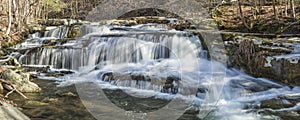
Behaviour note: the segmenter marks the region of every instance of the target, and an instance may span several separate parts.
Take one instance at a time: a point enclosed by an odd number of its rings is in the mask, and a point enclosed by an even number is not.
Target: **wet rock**
[[[0,65],[7,65],[16,66],[20,66],[20,64],[16,58],[14,57],[8,57],[10,58],[6,58],[6,60],[4,60],[0,61]],[[0,52],[0,54],[1,54],[1,53]]]
[[[71,92],[67,92],[67,93],[62,94],[62,96],[71,97],[76,97],[78,95],[75,95],[75,94]]]
[[[61,97],[77,97],[77,95],[71,92],[69,92],[57,91],[55,94]]]
[[[57,26],[64,25],[65,22],[66,24],[66,20],[64,19],[50,19],[48,20],[42,21],[41,23],[42,25],[51,26]]]
[[[98,79],[100,79],[104,81],[109,82],[114,80],[114,77],[113,72],[107,72],[105,73],[100,73],[96,76],[98,76]]]
[[[280,88],[283,86],[272,84],[270,84],[266,82],[258,81],[254,79],[249,79],[251,78],[242,80],[241,79],[235,80],[231,80],[229,85],[233,88],[241,88],[247,91],[243,91],[245,92],[249,92],[251,93],[264,91],[274,88]]]
[[[161,88],[160,92],[166,93],[177,94],[179,91],[179,82],[182,79],[176,76],[160,77],[154,76],[150,76],[143,74],[129,73],[124,74],[116,72],[107,72],[103,73],[101,72],[97,75],[98,79],[108,82],[109,82],[112,84],[123,86],[128,86],[131,81],[135,83],[135,86],[133,87],[139,88],[143,88],[145,84],[143,83],[147,82],[150,84]]]
[[[22,67],[24,72],[34,72],[47,73],[48,70],[49,72],[50,66],[29,66],[23,65]]]
[[[16,66],[20,66],[20,64],[16,58],[14,57],[13,57],[9,59],[8,64],[9,65]]]
[[[165,93],[169,93],[176,94],[178,93],[178,90],[179,86],[178,86],[180,78],[178,78],[174,76],[168,76],[166,80],[165,84],[162,89],[161,92]]]
[[[55,103],[59,101],[57,98],[51,98],[47,97],[43,99],[42,102],[46,102],[47,103],[52,102],[50,103]]]
[[[40,20],[39,23],[40,24],[47,26],[56,26],[67,25],[71,25],[82,24],[82,21],[78,20],[70,19],[49,19],[45,20]]]
[[[34,33],[39,32],[40,33],[44,33],[45,29],[45,26],[39,25],[33,24],[35,25],[29,26],[29,33],[33,34]]]
[[[80,36],[81,34],[81,30],[79,26],[75,26],[71,27],[70,31],[68,33],[68,38],[75,38]]]
[[[270,100],[266,100],[261,102],[260,107],[260,108],[264,108],[279,109],[293,107],[294,105],[287,100],[283,99],[272,99]]]
[[[30,120],[30,119],[16,108],[11,105],[4,102],[0,101],[0,119],[3,120]]]
[[[37,92],[41,91],[41,88],[36,84],[30,81],[30,74],[26,73],[21,73],[19,74],[14,71],[7,69],[9,70],[6,70],[1,73],[0,74],[0,78],[6,80],[10,82],[21,92]]]
[[[110,24],[115,25],[137,25],[138,23],[136,21],[132,20],[115,20]]]
[[[202,87],[197,89],[196,97],[201,98],[199,99],[204,99],[208,90],[207,88]]]
[[[277,111],[267,110],[263,110],[265,111],[260,111],[259,114],[269,115],[273,116],[277,116],[278,117],[274,119],[289,120],[295,120],[299,119],[299,115],[298,115],[299,113],[298,112],[288,111]]]
[[[142,81],[146,80],[145,81],[147,80],[145,76],[140,74],[130,74],[130,78],[133,80]]]

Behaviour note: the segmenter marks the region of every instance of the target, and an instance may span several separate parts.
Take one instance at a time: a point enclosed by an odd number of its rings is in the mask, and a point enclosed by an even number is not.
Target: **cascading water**
[[[26,49],[19,58],[20,63],[24,65],[39,65],[52,66],[52,70],[57,69],[67,69],[76,71],[75,74],[63,76],[61,84],[64,85],[87,81],[100,81],[99,84],[109,84],[109,87],[117,86],[134,89],[126,91],[132,94],[142,94],[137,91],[141,91],[144,96],[147,92],[142,90],[153,91],[156,93],[167,93],[171,96],[178,93],[184,99],[198,105],[199,115],[200,118],[216,119],[227,119],[229,120],[245,118],[250,119],[277,119],[277,116],[269,116],[256,113],[254,109],[262,101],[276,98],[280,96],[293,95],[300,91],[300,88],[296,87],[292,88],[263,79],[253,78],[238,71],[226,68],[223,64],[205,59],[205,55],[206,51],[202,50],[201,43],[198,37],[188,32],[170,30],[166,25],[154,24],[145,24],[130,27],[120,26],[94,25],[80,25],[81,37],[77,39],[66,40],[70,27],[59,27],[51,30],[45,33],[44,37],[39,38],[37,34],[21,44],[12,48],[17,49]],[[214,70],[221,71],[214,73]],[[293,107],[296,109],[300,105]]]

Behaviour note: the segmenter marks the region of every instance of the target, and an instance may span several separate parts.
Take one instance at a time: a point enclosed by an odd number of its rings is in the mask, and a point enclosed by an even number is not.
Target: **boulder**
[[[41,89],[38,85],[30,81],[30,74],[26,73],[21,73],[19,74],[14,71],[13,71],[9,69],[8,69],[1,72],[0,73],[0,78],[8,81],[14,85],[15,85],[16,88],[21,92],[39,92]],[[5,87],[8,88],[10,87]]]

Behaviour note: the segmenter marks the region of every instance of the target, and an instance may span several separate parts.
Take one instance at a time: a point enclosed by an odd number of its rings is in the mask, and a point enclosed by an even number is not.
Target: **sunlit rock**
[[[30,78],[30,74],[26,73],[21,73],[19,74],[14,71],[13,71],[9,69],[7,70],[6,70],[1,73],[0,72],[1,79],[2,79],[6,80],[10,82],[14,85],[15,85],[15,89],[16,88],[21,92],[39,92],[41,89],[38,85],[30,81],[29,76]],[[13,89],[12,87],[11,90]]]
[[[4,102],[0,101],[0,119],[3,120],[30,120],[30,119],[16,108],[11,105]]]

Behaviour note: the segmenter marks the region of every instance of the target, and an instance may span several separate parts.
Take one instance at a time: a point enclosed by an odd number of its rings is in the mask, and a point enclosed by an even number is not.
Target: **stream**
[[[11,56],[18,58],[19,63],[31,73],[36,78],[35,82],[43,89],[41,93],[26,93],[32,102],[25,102],[19,99],[17,95],[12,96],[24,113],[33,119],[101,119],[105,120],[128,119],[164,119],[195,120],[199,119],[210,120],[256,120],[299,119],[300,107],[300,87],[287,85],[263,78],[255,78],[240,71],[232,68],[228,68],[222,63],[209,59],[207,50],[203,50],[202,44],[197,36],[189,32],[174,30],[163,24],[142,24],[130,26],[114,25],[103,25],[96,23],[87,23],[76,26],[80,31],[79,37],[73,39],[68,37],[71,28],[67,26],[52,27],[44,33],[35,33],[31,35],[23,42],[10,48],[14,51]]]

